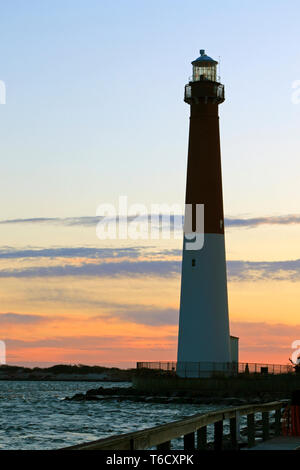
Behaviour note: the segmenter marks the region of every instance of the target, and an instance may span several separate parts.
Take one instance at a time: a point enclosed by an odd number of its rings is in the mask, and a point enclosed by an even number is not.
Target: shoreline
[[[108,382],[121,383],[125,382],[129,383],[133,382],[131,380],[119,379],[106,379],[98,378],[100,379],[94,378],[96,379],[74,378],[37,378],[38,379],[32,378],[0,378],[0,382],[3,381],[10,381],[17,382],[15,381],[26,382],[92,382]]]
[[[8,377],[6,378],[0,378],[0,382],[3,381],[10,381],[17,382],[15,381],[26,382],[112,382],[119,383],[123,382],[132,383],[132,380],[119,379],[101,378],[48,378],[18,378],[14,377],[10,378]]]

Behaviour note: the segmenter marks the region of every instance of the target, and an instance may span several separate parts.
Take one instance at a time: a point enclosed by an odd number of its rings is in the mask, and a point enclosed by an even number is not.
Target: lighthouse
[[[209,376],[213,370],[224,371],[231,361],[226,268],[221,163],[218,107],[224,100],[224,87],[217,76],[217,62],[207,55],[204,50],[200,50],[200,56],[192,62],[193,74],[185,88],[184,100],[190,107],[190,117],[186,193],[186,205],[183,250],[180,307],[177,365],[177,375],[186,377]],[[191,219],[189,224],[187,219]]]

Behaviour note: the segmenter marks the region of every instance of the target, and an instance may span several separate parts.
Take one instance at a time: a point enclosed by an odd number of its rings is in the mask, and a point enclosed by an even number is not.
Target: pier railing
[[[237,363],[233,362],[194,362],[158,361],[152,362],[137,362],[137,369],[147,369],[167,371],[175,374],[180,370],[180,376],[185,377],[202,377],[206,375],[210,376],[215,375],[223,375],[221,374],[232,376],[244,373],[255,374],[285,374],[294,372],[294,367],[290,365],[258,363],[247,363],[241,362]]]
[[[262,439],[267,440],[270,436],[270,412],[275,412],[275,420],[273,424],[273,429],[274,435],[281,435],[281,425],[282,411],[288,403],[288,400],[284,400],[267,403],[246,405],[232,408],[227,408],[203,414],[197,414],[181,420],[135,432],[113,436],[74,446],[65,448],[60,450],[145,450],[155,447],[161,450],[166,450],[171,449],[171,441],[183,437],[184,450],[201,450],[208,449],[207,434],[207,425],[214,425],[214,431],[213,450],[222,450],[226,436],[231,449],[237,449],[241,446],[240,433],[240,421],[242,416],[247,416],[247,422],[246,431],[247,439],[246,444],[249,448],[254,446],[256,441],[256,436],[257,414],[261,414],[262,432]],[[224,434],[224,421],[229,419],[229,435]]]

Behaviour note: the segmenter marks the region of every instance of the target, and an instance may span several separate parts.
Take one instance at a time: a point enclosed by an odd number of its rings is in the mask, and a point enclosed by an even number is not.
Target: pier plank
[[[250,450],[248,451],[255,450],[253,451],[266,450],[270,451],[269,450],[273,451],[280,450],[299,450],[296,448],[300,447],[300,436],[277,436],[277,437],[267,440],[269,441],[264,441],[255,445],[255,446],[244,450]]]

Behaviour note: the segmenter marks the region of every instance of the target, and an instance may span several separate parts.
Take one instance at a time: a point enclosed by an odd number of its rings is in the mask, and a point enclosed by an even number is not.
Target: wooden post
[[[269,438],[269,413],[268,411],[266,412],[262,412],[262,417],[263,435],[263,441],[268,440]]]
[[[240,437],[239,433],[240,429],[240,425],[239,418],[240,420],[239,414],[237,411],[235,417],[230,419],[230,431],[231,445],[233,449],[237,449],[238,448],[238,444]]]
[[[281,434],[281,408],[277,408],[275,412],[275,435],[277,435],[277,436]]]
[[[223,430],[223,420],[219,421],[214,423],[214,450],[218,451],[223,449],[222,448]]]
[[[184,435],[184,450],[194,450],[195,448],[195,436],[193,431],[192,433],[191,433]]]
[[[205,426],[197,430],[197,449],[199,450],[203,450],[207,448],[207,427]]]
[[[255,444],[255,417],[254,413],[247,415],[247,425],[248,443],[248,447],[253,447]]]
[[[158,444],[156,448],[158,449],[156,450],[170,450],[171,448],[171,441],[168,441],[161,444]]]
[[[130,444],[129,442],[130,448],[130,450],[135,450],[134,447],[134,439],[130,439]]]

